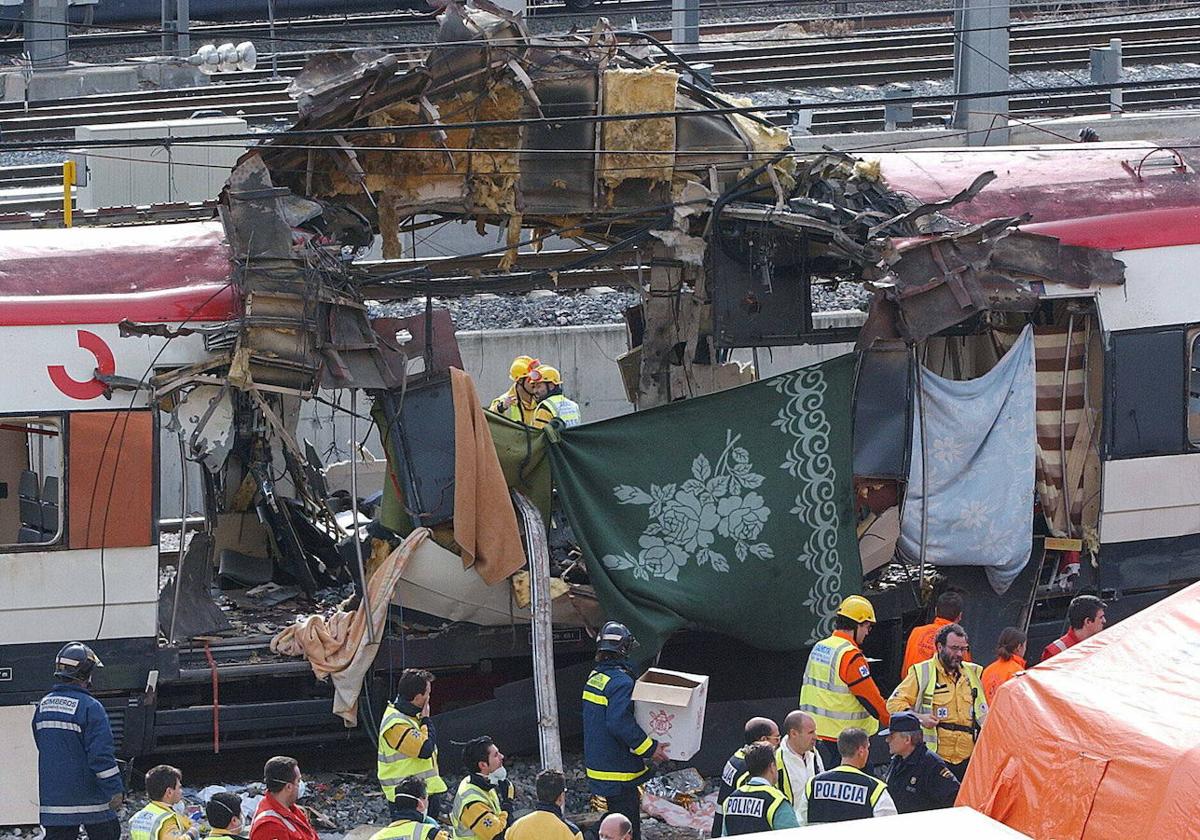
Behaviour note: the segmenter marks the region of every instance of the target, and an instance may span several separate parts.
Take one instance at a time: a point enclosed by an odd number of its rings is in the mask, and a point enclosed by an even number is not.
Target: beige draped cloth
[[[526,561],[515,512],[487,420],[470,376],[459,369],[450,368],[455,419],[455,459],[454,540],[458,547],[465,567],[473,566],[482,579],[490,585],[500,582],[522,568]]]
[[[389,605],[406,565],[419,546],[431,537],[427,528],[417,528],[370,575],[367,585],[367,597],[354,612],[335,612],[327,619],[320,614],[303,617],[276,635],[270,645],[272,651],[282,655],[307,657],[318,680],[332,680],[334,687],[333,712],[344,719],[346,727],[356,726],[358,697],[365,677],[374,659],[385,630]],[[367,631],[369,620],[373,631],[373,644]]]

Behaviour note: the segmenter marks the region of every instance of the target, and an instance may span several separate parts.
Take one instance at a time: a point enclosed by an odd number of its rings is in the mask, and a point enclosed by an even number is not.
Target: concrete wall
[[[585,421],[601,420],[632,412],[632,406],[627,402],[616,359],[628,349],[624,324],[461,332],[457,336],[465,370],[474,378],[480,400],[486,403],[509,388],[508,369],[514,356],[528,354],[558,368],[563,373],[565,393],[579,403]],[[298,441],[310,440],[326,462],[349,459],[351,424],[347,413],[311,399],[303,404],[296,434]],[[849,343],[758,349],[757,357],[761,377],[768,377],[849,352]],[[161,435],[162,517],[178,517],[180,469],[177,437],[165,430]],[[819,327],[856,326],[862,323],[863,312],[819,314],[817,321]],[[357,436],[376,457],[383,458],[383,451],[373,427],[361,419],[355,423]],[[195,513],[201,509],[202,499],[199,466],[189,463],[189,509]],[[322,392],[321,397],[349,409],[349,392]],[[747,348],[733,354],[738,361],[753,362],[756,354]],[[360,395],[356,409],[360,415],[369,416],[370,402]]]

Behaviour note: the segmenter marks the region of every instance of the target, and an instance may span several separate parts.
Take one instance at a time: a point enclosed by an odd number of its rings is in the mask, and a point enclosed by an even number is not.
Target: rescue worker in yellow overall
[[[920,722],[926,747],[940,756],[959,780],[963,779],[976,741],[988,714],[988,707],[982,685],[982,667],[963,660],[969,649],[967,633],[959,624],[949,624],[939,630],[935,638],[936,652],[933,658],[913,665],[887,701],[889,712],[913,711]]]
[[[428,815],[435,820],[446,811],[447,786],[439,773],[436,735],[430,716],[431,687],[434,676],[428,671],[417,669],[405,669],[398,680],[395,699],[386,706],[379,729],[377,774],[393,820],[397,819],[397,808],[394,804],[396,785],[403,778],[414,777],[424,781],[428,800]]]
[[[393,802],[397,807],[392,810],[394,819],[388,826],[372,834],[370,840],[449,840],[449,835],[438,822],[427,814],[428,798],[424,780],[414,776],[402,779],[395,787]]]
[[[183,800],[181,770],[167,765],[158,765],[146,773],[145,788],[150,800],[147,806],[134,815],[129,824],[130,840],[198,840],[200,831],[187,817],[175,811],[173,807]]]
[[[494,840],[504,833],[511,819],[514,790],[503,765],[504,757],[489,736],[481,736],[468,742],[463,749],[463,764],[469,775],[459,784],[452,808],[451,821],[456,840]]]
[[[203,835],[203,840],[213,840],[213,838],[243,838],[242,830],[243,826],[242,801],[240,796],[231,792],[217,792],[211,796],[205,808],[205,816],[210,828],[209,832]]]
[[[566,781],[562,771],[547,769],[538,774],[535,781],[536,809],[517,820],[507,830],[504,840],[584,840],[578,827],[564,816],[566,797]]]
[[[558,369],[548,365],[542,365],[541,370],[543,378],[547,385],[547,394],[543,399],[540,405],[549,407],[555,417],[568,427],[577,426],[581,424],[581,413],[579,405],[565,396],[562,391],[562,377]]]
[[[874,609],[867,599],[858,594],[843,599],[834,617],[834,633],[814,646],[806,666],[799,699],[799,709],[810,715],[816,723],[817,748],[825,767],[835,767],[842,761],[836,747],[839,734],[849,728],[860,728],[870,736],[889,723],[890,716],[885,701],[872,677],[870,669],[860,647],[876,621]]]
[[[542,363],[533,357],[522,355],[515,358],[510,367],[510,378],[513,383],[509,390],[492,401],[488,409],[493,412],[516,422],[539,429],[555,418],[552,408],[541,403],[548,394],[551,386],[545,381]]]

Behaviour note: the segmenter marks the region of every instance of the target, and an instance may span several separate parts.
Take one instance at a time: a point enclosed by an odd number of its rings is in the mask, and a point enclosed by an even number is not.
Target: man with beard
[[[920,722],[926,746],[941,756],[958,779],[963,780],[978,735],[986,720],[988,708],[981,681],[982,667],[976,664],[963,661],[969,647],[966,631],[958,624],[949,624],[939,630],[936,637],[936,654],[931,659],[913,665],[886,703],[890,713],[913,711]]]

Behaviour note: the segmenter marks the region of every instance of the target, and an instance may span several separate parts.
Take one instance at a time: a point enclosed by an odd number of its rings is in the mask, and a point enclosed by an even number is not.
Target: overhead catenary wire
[[[391,134],[510,127],[515,128],[551,124],[603,123],[729,115],[744,115],[781,110],[777,104],[701,108],[685,111],[660,111],[619,114],[566,115],[549,118],[526,117],[447,123],[442,122],[403,124],[384,126],[350,126],[335,128],[292,128],[280,133],[268,135],[252,132],[222,135],[221,141],[254,140],[261,142],[253,150],[269,152],[280,137],[332,138],[370,134]],[[0,145],[0,151],[29,150],[49,151],[115,147],[129,147],[213,144],[212,137],[202,137],[11,141]],[[876,105],[940,103],[1011,96],[1011,89],[980,92],[938,94],[826,102],[790,103],[785,110],[838,110]],[[1195,76],[1163,79],[1082,85],[1041,86],[1019,92],[1026,95],[1109,91],[1139,88],[1153,89],[1196,84]],[[336,151],[338,147],[314,144],[310,148],[323,151]]]
[[[334,47],[354,48],[367,47],[396,52],[410,50],[427,51],[435,47],[464,46],[483,46],[484,42],[477,39],[457,41],[442,41],[382,42],[366,39],[306,39],[275,36],[275,42],[306,44],[327,49]],[[1023,21],[1011,21],[1005,25],[961,29],[959,33],[1019,29],[1063,23],[1067,25],[1082,20],[1088,22],[1137,16],[1144,16],[1146,11],[1131,9],[1100,15],[1089,15],[1085,18],[1075,18]],[[768,39],[771,45],[783,46],[852,40],[856,34],[861,37],[862,30],[837,37],[793,37]],[[948,29],[926,27],[914,29],[889,29],[869,30],[883,37],[911,36],[949,34]],[[554,45],[560,49],[592,50],[596,47],[583,41],[572,43],[566,40],[571,33],[560,33],[549,35],[532,35],[532,39],[563,39]],[[492,48],[520,48],[528,46],[529,38],[491,38],[486,44]],[[750,44],[761,46],[765,41],[761,37],[741,39],[724,38],[702,46],[716,49],[733,44]],[[260,54],[264,57],[292,58],[307,58],[316,51],[276,52]],[[1193,10],[1199,8],[1194,2],[1180,5],[1160,6],[1153,11],[1162,12]],[[128,66],[128,61],[96,62],[90,66],[105,67]],[[1146,22],[1173,22],[1172,18],[1159,19],[1151,18]],[[147,30],[148,35],[156,30]]]
[[[833,11],[837,3],[828,0],[700,0],[700,11],[734,11],[745,8],[758,11],[763,9],[830,6],[828,18],[839,20],[852,19],[872,12],[847,12]],[[160,26],[145,26],[132,29],[127,24],[77,23],[67,21],[67,29],[85,30],[91,33],[120,35],[132,38],[152,38],[175,33]],[[366,12],[356,15],[328,16],[324,18],[312,16],[276,18],[277,29],[287,31],[292,23],[310,27],[327,20],[331,26],[359,23],[373,28],[378,25],[366,19]],[[265,19],[222,23],[199,22],[189,30],[193,38],[203,38],[208,31],[215,34],[255,25],[267,27]],[[536,10],[528,19],[546,21],[559,17],[572,18],[599,16],[601,12],[622,13],[622,6],[618,3],[582,11],[550,12]],[[1120,14],[1146,15],[1182,8],[1192,8],[1195,4],[1162,3],[1148,6],[1134,4]],[[410,21],[382,25],[437,25],[437,13],[413,12]],[[904,5],[909,0],[855,0],[854,6],[885,8]],[[1111,9],[1113,0],[1076,0],[1071,6],[1081,9],[1092,7]],[[63,21],[38,18],[22,18],[23,22],[62,26]],[[1043,9],[1048,16],[1059,12],[1044,9],[1044,3],[1019,4],[1018,8]],[[951,10],[947,9],[898,9],[899,12],[917,14]],[[629,13],[650,12],[670,12],[669,6],[652,9],[638,8]],[[361,41],[360,46],[371,42]]]

